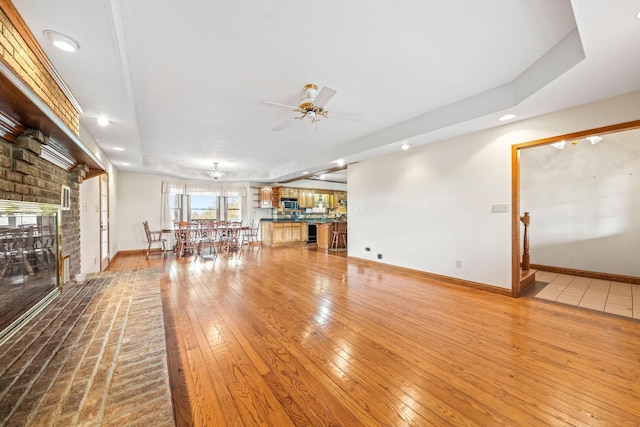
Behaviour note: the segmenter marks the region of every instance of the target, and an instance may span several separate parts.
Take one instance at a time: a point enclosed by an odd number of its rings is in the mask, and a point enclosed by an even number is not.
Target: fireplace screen
[[[43,303],[59,293],[58,242],[58,221],[59,211],[57,206],[20,202],[0,201],[0,340],[16,328]]]

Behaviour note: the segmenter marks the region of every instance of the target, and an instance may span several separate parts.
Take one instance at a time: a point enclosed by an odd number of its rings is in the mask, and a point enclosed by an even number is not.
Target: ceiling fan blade
[[[314,100],[313,104],[317,107],[321,108],[336,94],[336,90],[327,86],[324,86],[317,95]]]
[[[331,119],[343,120],[350,121],[358,122],[363,120],[364,119],[364,115],[359,113],[352,113],[338,112],[328,111],[327,113],[327,117]]]
[[[284,108],[291,110],[298,111],[299,109],[299,107],[295,106],[293,106],[277,103],[272,102],[268,101],[262,101],[262,105],[263,104],[271,105]]]
[[[295,122],[295,118],[293,118],[276,126],[271,129],[273,131],[279,131],[291,125]]]

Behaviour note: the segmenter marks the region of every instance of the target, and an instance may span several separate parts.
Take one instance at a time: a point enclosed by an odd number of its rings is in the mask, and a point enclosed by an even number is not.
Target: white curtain
[[[184,194],[185,190],[185,186],[176,183],[172,183],[167,181],[163,181],[161,191],[161,228],[168,229],[172,227],[172,220],[170,210],[170,204],[169,202],[170,194]]]
[[[200,196],[213,196],[218,197],[237,196],[241,196],[241,206],[243,218],[243,222],[248,222],[248,217],[247,188],[243,186],[233,187],[229,187],[213,184],[200,183],[180,184],[163,180],[161,190],[162,194],[161,199],[161,227],[165,229],[171,228],[172,224],[172,219],[170,209],[170,194],[181,194]]]

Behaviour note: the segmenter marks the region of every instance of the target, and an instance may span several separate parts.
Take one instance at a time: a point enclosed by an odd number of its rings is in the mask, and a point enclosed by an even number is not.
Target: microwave
[[[298,210],[298,203],[297,199],[287,198],[282,198],[281,201],[281,206],[283,210]]]

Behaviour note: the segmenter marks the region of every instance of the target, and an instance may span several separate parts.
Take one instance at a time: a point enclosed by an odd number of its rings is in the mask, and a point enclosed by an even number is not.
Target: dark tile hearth
[[[90,425],[174,425],[173,413],[166,356],[166,348],[158,270],[151,268],[89,275],[85,285],[69,283],[58,297],[0,348],[0,425]]]

